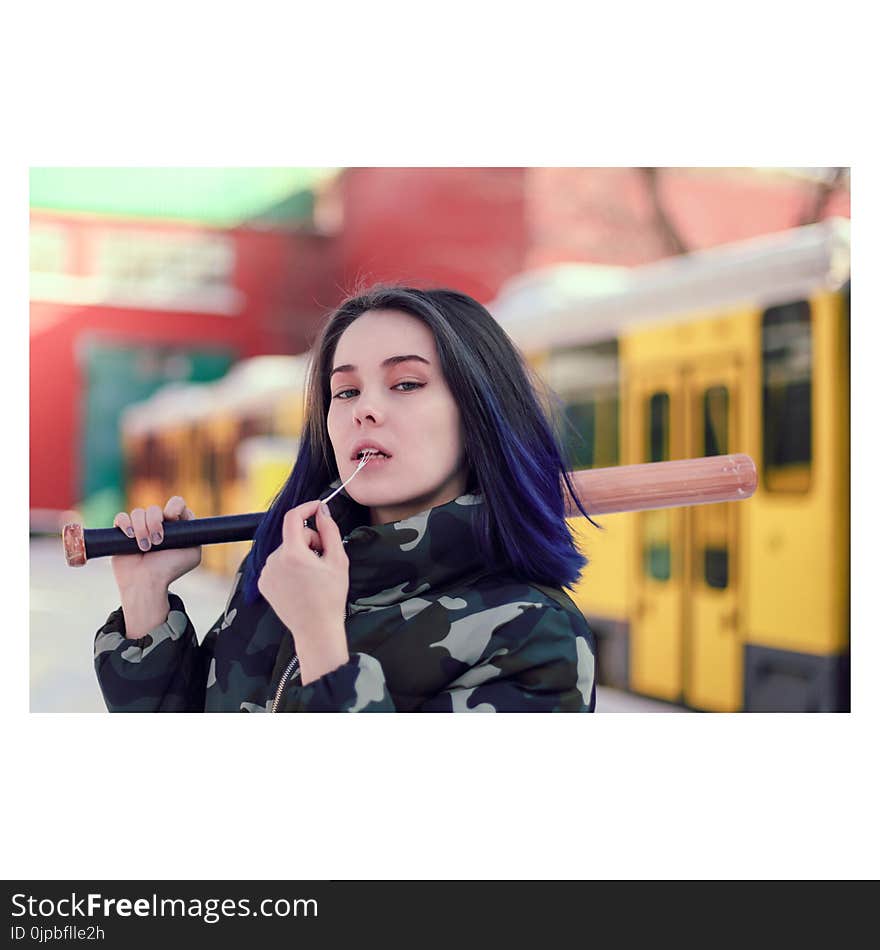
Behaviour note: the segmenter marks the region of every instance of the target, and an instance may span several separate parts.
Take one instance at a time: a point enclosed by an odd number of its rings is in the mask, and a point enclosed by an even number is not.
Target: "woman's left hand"
[[[347,662],[349,657],[344,625],[349,585],[349,562],[338,527],[326,507],[315,500],[290,509],[284,517],[281,543],[267,558],[257,583],[259,591],[294,636],[304,684]],[[317,531],[306,527],[303,521],[314,514]]]

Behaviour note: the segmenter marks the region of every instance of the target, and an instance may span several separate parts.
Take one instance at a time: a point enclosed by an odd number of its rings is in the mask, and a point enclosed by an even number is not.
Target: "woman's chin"
[[[350,498],[360,505],[366,507],[374,507],[384,505],[393,504],[399,501],[399,493],[391,489],[381,490],[375,487],[363,486],[356,487],[352,485],[346,488],[346,492]]]

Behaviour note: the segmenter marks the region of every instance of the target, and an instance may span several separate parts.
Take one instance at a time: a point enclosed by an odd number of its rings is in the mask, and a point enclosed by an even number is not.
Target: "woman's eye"
[[[400,386],[412,386],[417,388],[421,388],[426,384],[413,381],[404,381],[394,386],[395,389]],[[345,396],[346,393],[357,392],[357,389],[347,389],[341,391],[332,397],[335,399],[339,399]],[[401,391],[410,392],[414,390],[408,389]]]

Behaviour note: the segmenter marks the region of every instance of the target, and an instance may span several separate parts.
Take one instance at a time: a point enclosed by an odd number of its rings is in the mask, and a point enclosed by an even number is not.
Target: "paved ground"
[[[68,568],[64,559],[60,539],[36,537],[30,544],[30,670],[32,712],[101,712],[105,709],[92,667],[92,645],[95,632],[118,603],[118,595],[108,559],[103,558],[87,563],[83,568]],[[174,583],[173,590],[183,598],[200,638],[222,612],[228,593],[228,581],[200,568]],[[600,686],[597,698],[597,712],[681,712],[685,710]]]

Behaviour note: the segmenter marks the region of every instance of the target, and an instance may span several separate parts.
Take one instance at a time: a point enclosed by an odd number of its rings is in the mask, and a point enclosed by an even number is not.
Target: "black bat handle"
[[[163,523],[163,542],[151,546],[151,551],[188,548],[209,544],[252,540],[265,512],[212,517],[182,521],[167,521]],[[84,549],[75,561],[65,537],[65,548],[69,563],[75,565],[98,557],[142,553],[135,538],[129,538],[117,527],[94,529],[81,529]]]

